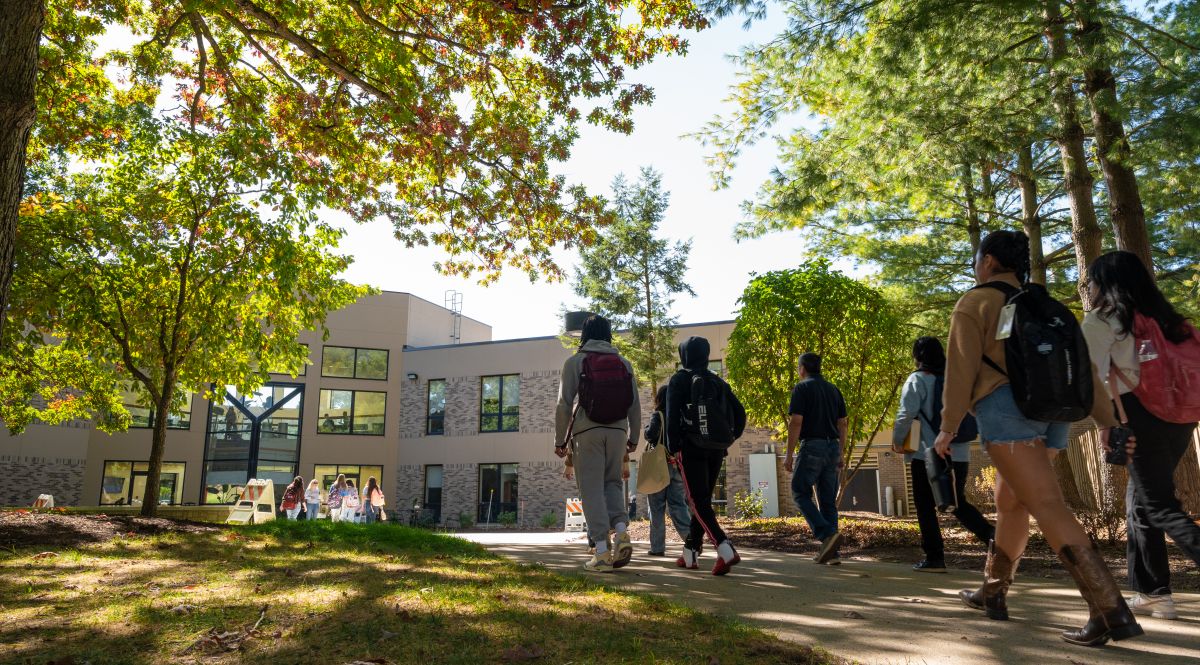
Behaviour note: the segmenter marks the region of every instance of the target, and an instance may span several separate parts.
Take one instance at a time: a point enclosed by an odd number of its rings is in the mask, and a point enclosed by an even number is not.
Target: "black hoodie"
[[[666,396],[666,441],[669,453],[673,454],[682,450],[686,440],[682,419],[691,397],[691,379],[697,373],[711,373],[708,369],[710,346],[708,340],[702,337],[692,336],[680,344],[679,349],[681,368],[669,380]],[[727,392],[727,400],[733,405],[737,420],[734,424],[736,435],[740,437],[745,425],[745,410],[725,382],[721,382]]]

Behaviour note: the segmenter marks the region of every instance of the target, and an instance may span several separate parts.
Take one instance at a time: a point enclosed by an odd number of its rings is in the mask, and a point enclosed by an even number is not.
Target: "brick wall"
[[[466,376],[447,379],[446,396],[445,433],[451,436],[479,436],[479,418],[481,385],[479,376]]]
[[[524,434],[542,434],[553,435],[555,427],[555,417],[561,370],[545,370],[521,374],[520,395],[520,432]]]
[[[0,506],[31,506],[39,494],[48,493],[54,496],[56,506],[72,506],[81,504],[84,472],[86,459],[63,459],[34,457],[0,456],[0,476],[4,481],[0,486]]]
[[[428,380],[422,380],[418,382],[406,381],[401,391],[401,410],[399,427],[400,438],[405,439],[424,437],[427,412]]]
[[[470,516],[472,521],[476,518],[478,510],[478,466],[474,464],[455,464],[443,466],[443,497],[442,516],[444,524],[458,525],[460,512],[465,512]]]
[[[518,469],[519,485],[519,497],[521,505],[518,525],[523,528],[531,528],[540,527],[542,516],[548,513],[555,515],[557,528],[562,528],[564,523],[565,498],[578,496],[576,483],[563,477],[564,466],[562,462],[534,462],[521,464]]]
[[[414,500],[419,500],[424,504],[424,467],[420,465],[400,465],[397,470],[395,488],[389,502],[390,507],[401,510],[411,509]]]

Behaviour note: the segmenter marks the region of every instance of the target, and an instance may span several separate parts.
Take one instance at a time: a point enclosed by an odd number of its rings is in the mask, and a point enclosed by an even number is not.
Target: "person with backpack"
[[[822,356],[809,352],[801,355],[798,362],[800,381],[792,390],[789,407],[788,441],[784,466],[786,471],[793,474],[791,486],[794,501],[801,511],[814,535],[822,543],[814,560],[819,564],[840,565],[839,549],[842,539],[838,526],[837,498],[840,472],[844,465],[843,456],[847,438],[847,411],[844,399],[839,389],[824,378],[821,372]],[[798,442],[800,446],[798,463],[794,463],[793,455]]]
[[[381,490],[375,477],[371,475],[368,479],[362,495],[363,512],[365,516],[365,523],[369,524],[379,521],[382,509],[385,504],[385,498]]]
[[[1128,580],[1135,595],[1127,601],[1135,613],[1166,619],[1179,618],[1171,595],[1170,574],[1165,535],[1200,566],[1200,527],[1189,518],[1176,494],[1174,471],[1191,445],[1200,413],[1200,340],[1194,327],[1175,309],[1156,286],[1146,266],[1131,252],[1115,251],[1099,256],[1089,268],[1091,295],[1096,308],[1086,314],[1082,328],[1100,377],[1108,376],[1138,441],[1128,464],[1129,480],[1126,499]]]
[[[944,545],[935,500],[926,466],[925,451],[932,447],[941,425],[942,397],[946,359],[942,344],[936,337],[924,336],[915,341],[912,353],[917,368],[907,379],[901,391],[900,403],[893,428],[893,452],[903,455],[909,468],[914,500],[925,558],[913,566],[914,571],[945,573]],[[966,498],[965,489],[969,469],[970,443],[978,434],[969,414],[959,428],[959,435],[951,445],[951,454],[957,503],[953,513],[960,523],[986,546],[991,543],[995,533],[994,528]],[[915,452],[905,452],[904,443],[914,420],[919,420],[920,436]],[[973,426],[967,427],[967,420],[971,420]]]
[[[743,433],[746,423],[745,410],[726,382],[708,369],[710,349],[708,339],[694,336],[681,343],[679,348],[681,368],[668,381],[665,404],[666,444],[670,460],[681,469],[685,495],[692,512],[692,517],[682,553],[676,562],[677,566],[687,569],[697,569],[705,534],[716,548],[718,557],[711,572],[715,576],[725,575],[742,559],[719,525],[712,504],[712,495],[729,447]]]
[[[304,485],[302,477],[298,476],[285,489],[281,498],[280,510],[285,512],[287,520],[297,520],[300,512],[305,509],[304,502]]]
[[[629,564],[633,549],[627,529],[628,519],[622,471],[626,455],[635,451],[640,433],[641,409],[632,365],[612,346],[611,323],[603,317],[593,314],[583,323],[579,350],[566,360],[562,371],[556,413],[555,454],[562,458],[572,454],[589,537],[595,543],[596,551],[583,568],[593,572],[608,572]],[[610,548],[609,530],[615,531]]]
[[[686,539],[691,527],[691,519],[683,487],[682,473],[677,465],[668,464],[669,484],[660,491],[647,495],[647,506],[650,524],[650,546],[647,554],[651,556],[666,556],[666,518],[668,514],[680,539]],[[666,405],[667,385],[663,385],[656,391],[654,405],[655,409],[644,432],[647,443],[647,454],[659,445],[665,446],[665,432],[664,417]]]
[[[338,522],[343,520],[344,515],[342,507],[346,488],[347,488],[347,480],[344,474],[339,474],[327,491],[327,504],[329,515],[331,522]]]
[[[1092,646],[1139,636],[1144,632],[1128,607],[1100,553],[1065,502],[1051,460],[1066,447],[1070,422],[1090,416],[1104,429],[1117,425],[1112,406],[1092,366],[1079,324],[1069,309],[1051,298],[1043,286],[1030,283],[1030,247],[1027,235],[1002,229],[983,238],[974,263],[978,286],[960,297],[951,316],[941,425],[934,449],[945,458],[968,411],[974,410],[981,439],[997,470],[996,486],[997,526],[984,571],[985,582],[979,589],[960,592],[960,599],[971,608],[983,610],[994,620],[1008,619],[1006,595],[1027,542],[1031,514],[1089,606],[1089,619],[1081,629],[1064,631],[1060,637],[1073,644]]]

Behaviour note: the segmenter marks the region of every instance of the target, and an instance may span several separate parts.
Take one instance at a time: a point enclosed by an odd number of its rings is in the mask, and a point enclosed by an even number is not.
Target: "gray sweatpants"
[[[619,523],[628,521],[622,474],[622,466],[628,437],[625,431],[608,428],[596,428],[580,433],[574,437],[575,450],[574,465],[589,536],[596,543],[606,543],[609,530]]]

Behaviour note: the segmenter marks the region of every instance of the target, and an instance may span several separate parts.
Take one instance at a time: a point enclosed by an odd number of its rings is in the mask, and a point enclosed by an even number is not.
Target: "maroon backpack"
[[[632,375],[619,354],[586,352],[583,360],[578,393],[579,404],[591,421],[601,424],[609,424],[625,419],[634,400]]]
[[[1190,323],[1185,325],[1192,335],[1176,345],[1166,339],[1157,321],[1138,312],[1135,316],[1133,335],[1140,367],[1140,383],[1133,392],[1148,411],[1160,419],[1171,423],[1194,423],[1200,420],[1200,337]]]

